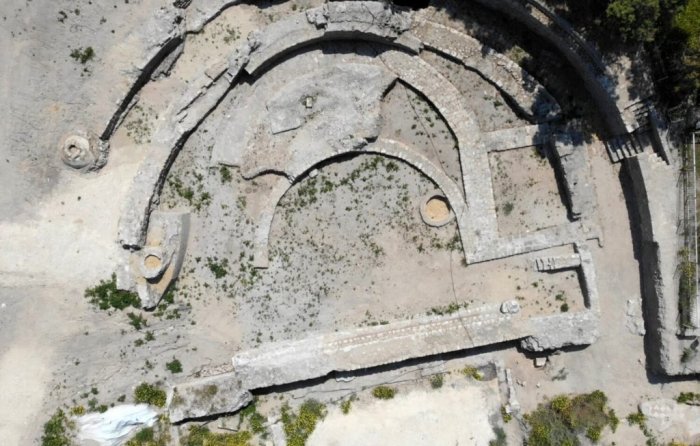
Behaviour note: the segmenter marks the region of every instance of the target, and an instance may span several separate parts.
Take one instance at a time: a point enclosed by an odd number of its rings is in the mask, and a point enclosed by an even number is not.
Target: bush
[[[579,436],[585,434],[591,441],[596,442],[600,439],[603,429],[607,426],[612,426],[616,424],[614,413],[606,407],[607,403],[607,398],[603,392],[595,391],[589,394],[583,394],[572,397],[561,395],[554,398],[547,404],[540,404],[535,411],[524,416],[531,428],[527,444],[531,446],[542,446],[567,445],[576,446],[580,444]]]
[[[444,378],[442,374],[436,374],[438,375],[433,375],[430,379],[430,383],[432,388],[434,389],[438,389],[442,387],[444,382]]]
[[[344,415],[347,415],[350,411],[352,404],[352,399],[348,399],[343,401],[342,401],[340,405],[341,411]]]
[[[251,433],[247,431],[242,431],[234,433],[211,433],[208,428],[204,426],[192,426],[186,435],[181,438],[180,443],[181,446],[250,446],[249,442],[252,437]]]
[[[700,394],[692,392],[682,392],[676,397],[676,401],[681,404],[700,405]]]
[[[74,427],[68,419],[62,409],[58,409],[54,414],[44,425],[41,441],[41,446],[71,446],[73,443],[70,437],[70,430]]]
[[[91,46],[86,48],[82,48],[71,50],[70,56],[75,60],[79,62],[84,65],[95,57],[95,51]]]
[[[659,0],[613,0],[608,6],[606,10],[606,18],[611,25],[619,30],[624,39],[631,42],[649,42],[653,41],[656,33],[657,23],[660,13],[660,7]]]
[[[144,403],[160,407],[164,407],[166,402],[166,392],[158,387],[147,383],[143,383],[136,387],[134,394],[134,399],[136,403]]]
[[[173,358],[173,360],[167,363],[166,364],[166,369],[170,371],[170,372],[174,374],[176,373],[180,373],[183,371],[181,363],[178,359]]]
[[[372,394],[375,398],[386,400],[394,398],[396,393],[396,389],[386,386],[378,386],[373,389]]]
[[[461,370],[461,372],[464,376],[469,377],[478,381],[481,381],[483,378],[482,374],[479,372],[478,368],[471,366],[467,366]]]
[[[295,414],[286,403],[282,408],[281,417],[287,442],[287,446],[304,446],[308,438],[314,430],[319,420],[323,419],[327,413],[324,405],[316,400],[311,399],[304,402],[300,408],[298,414]]]
[[[494,430],[496,437],[494,440],[490,440],[489,442],[489,446],[507,446],[507,439],[506,435],[504,431],[501,427],[495,427]]]
[[[102,281],[96,286],[85,291],[85,297],[90,298],[89,302],[102,310],[106,310],[113,309],[122,310],[130,306],[138,309],[141,305],[141,301],[137,294],[129,291],[118,290],[116,284],[116,275],[112,274],[111,280],[107,281]]]
[[[146,427],[137,432],[124,446],[168,446],[170,443],[170,436],[167,429],[165,429],[161,426],[160,421],[153,427]]]

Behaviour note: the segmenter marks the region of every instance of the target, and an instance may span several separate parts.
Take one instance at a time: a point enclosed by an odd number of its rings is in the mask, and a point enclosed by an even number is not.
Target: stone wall
[[[639,228],[640,261],[644,314],[647,336],[647,362],[653,371],[669,375],[696,373],[700,371],[690,369],[681,362],[682,344],[677,336],[678,328],[678,278],[676,273],[678,258],[677,254],[679,247],[677,233],[678,201],[675,196],[670,196],[669,191],[676,191],[676,176],[672,168],[654,154],[647,152],[635,158],[627,160],[624,167],[631,181],[633,196],[633,208],[638,212]]]

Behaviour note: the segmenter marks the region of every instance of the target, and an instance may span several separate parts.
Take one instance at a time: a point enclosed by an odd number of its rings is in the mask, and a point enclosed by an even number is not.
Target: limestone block
[[[234,375],[229,373],[210,377],[187,383],[176,385],[169,396],[168,411],[171,422],[176,423],[187,420],[233,413],[249,404],[253,399],[251,393],[246,389],[242,389],[239,382]]]

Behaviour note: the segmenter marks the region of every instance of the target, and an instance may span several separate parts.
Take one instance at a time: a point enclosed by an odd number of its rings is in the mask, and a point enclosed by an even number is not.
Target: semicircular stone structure
[[[205,67],[173,97],[160,104],[158,124],[138,171],[119,225],[118,242],[128,250],[129,266],[144,262],[144,253],[160,250],[150,212],[159,208],[163,184],[187,139],[214,113],[218,118],[207,151],[209,173],[234,166],[244,181],[265,183],[264,192],[249,215],[253,228],[248,254],[254,268],[271,268],[270,254],[276,213],[285,195],[336,159],[364,155],[380,155],[410,166],[444,195],[455,218],[456,244],[463,266],[524,255],[553,248],[567,247],[572,253],[532,259],[538,272],[579,268],[585,302],[575,312],[559,315],[525,315],[509,296],[509,300],[467,310],[444,319],[433,315],[385,328],[376,327],[270,345],[240,353],[233,359],[241,372],[246,390],[311,378],[331,371],[371,367],[426,354],[434,354],[508,341],[520,341],[525,350],[538,351],[591,343],[598,337],[598,303],[593,264],[587,242],[603,242],[595,220],[595,198],[588,194],[571,221],[514,233],[500,231],[492,154],[552,143],[557,168],[578,201],[576,184],[587,181],[586,145],[562,144],[563,139],[549,134],[560,128],[561,110],[557,102],[536,79],[511,60],[463,32],[432,20],[427,15],[393,7],[381,2],[338,2],[291,14],[251,33],[225,58]],[[411,144],[385,132],[389,118],[383,113],[392,93],[399,90],[432,110],[452,145],[444,156],[455,162],[447,169],[427,145]],[[504,99],[517,125],[491,124],[476,112],[467,92],[445,70],[462,69]],[[179,265],[185,248],[180,232],[172,230],[172,256]],[[146,288],[149,277],[119,277],[120,286]],[[153,220],[164,227],[182,216],[156,214]],[[130,268],[128,274],[152,274],[147,270]],[[449,62],[447,68],[434,62],[434,56]],[[305,359],[300,350],[311,357],[305,367],[298,366]],[[148,302],[152,305],[159,296],[151,292]],[[348,43],[362,48],[357,51],[347,50]]]
[[[302,13],[293,14],[251,34],[246,41],[233,52],[228,61],[221,61],[209,67],[165,108],[154,138],[155,143],[175,150],[211,111],[239,80],[243,72],[252,75],[258,75],[284,56],[298,49],[323,41],[355,39],[381,43],[408,53],[420,53],[424,46],[444,55],[457,59],[467,67],[476,71],[495,85],[524,113],[539,121],[550,119],[560,111],[556,102],[536,80],[504,56],[461,33],[447,29],[440,25],[432,25],[426,18],[414,19],[414,13],[393,8],[382,2],[332,2]],[[153,150],[137,177],[119,226],[119,242],[126,247],[138,247],[143,244],[148,223],[148,217],[162,185],[165,172],[174,157],[159,150]],[[400,69],[406,68],[406,63],[393,54],[382,58],[388,64],[394,61],[394,67]],[[460,42],[456,47],[446,43],[448,36],[453,36]],[[439,89],[439,85],[448,86],[449,82],[434,83],[434,79],[426,85]],[[404,79],[421,75],[407,69]],[[485,237],[492,237],[487,223]],[[463,135],[461,142],[469,139]]]

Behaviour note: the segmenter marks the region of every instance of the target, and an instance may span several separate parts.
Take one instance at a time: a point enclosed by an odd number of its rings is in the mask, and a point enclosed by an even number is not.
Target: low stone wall
[[[420,317],[383,326],[363,328],[307,337],[300,340],[269,343],[259,348],[237,353],[233,358],[234,374],[243,389],[249,390],[302,381],[326,375],[334,371],[349,371],[369,368],[401,361],[514,340],[523,339],[523,346],[533,352],[573,345],[588,345],[598,337],[598,315],[588,310],[582,312],[531,318],[524,318],[518,313],[502,313],[499,305],[490,305],[481,307],[463,310],[448,316]]]
[[[655,372],[670,375],[698,373],[700,370],[693,370],[681,362],[682,346],[677,334],[678,330],[678,278],[676,272],[678,259],[677,254],[679,248],[677,232],[678,203],[675,196],[669,198],[669,191],[675,191],[677,179],[672,168],[653,153],[647,152],[625,162],[624,167],[631,181],[633,196],[633,206],[638,213],[639,225],[640,259],[643,303],[647,337],[647,358],[649,365]]]

